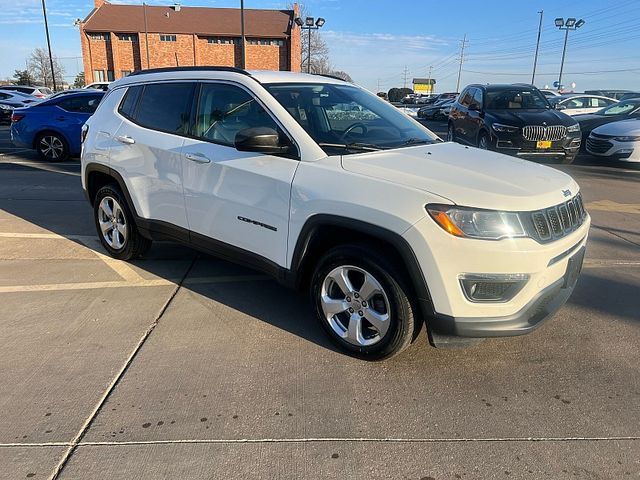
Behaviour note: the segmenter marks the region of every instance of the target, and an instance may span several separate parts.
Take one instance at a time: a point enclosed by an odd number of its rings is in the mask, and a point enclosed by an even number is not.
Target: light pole
[[[310,73],[311,51],[311,30],[317,30],[322,27],[325,23],[325,19],[320,16],[317,20],[312,17],[306,17],[304,21],[299,17],[295,19],[296,24],[303,30],[308,30],[308,45],[307,68],[307,73]]]
[[[559,76],[557,84],[558,91],[562,88],[562,75],[566,52],[569,31],[577,29],[584,25],[585,21],[583,19],[577,20],[575,18],[571,17],[566,19],[566,21],[562,18],[555,18],[555,26],[561,30],[565,30],[565,35],[564,44],[561,63]]]
[[[245,35],[245,25],[244,4],[244,0],[241,0],[240,3],[241,28],[241,68],[246,70],[246,56]]]
[[[45,0],[42,0],[42,5],[44,20],[46,36],[48,48],[49,60],[51,69],[53,90],[55,92],[57,89],[54,64],[52,56],[51,46],[49,33],[47,17]]]

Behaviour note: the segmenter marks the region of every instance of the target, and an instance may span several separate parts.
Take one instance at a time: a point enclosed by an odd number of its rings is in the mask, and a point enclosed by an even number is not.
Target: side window
[[[234,85],[210,83],[202,83],[198,106],[194,136],[228,146],[235,146],[235,138],[239,131],[249,128],[266,127],[278,131],[282,139],[286,137],[273,119],[257,100],[244,90]]]
[[[189,131],[190,110],[195,83],[158,83],[145,85],[137,110],[135,121],[143,127],[176,134],[185,134]]]
[[[58,103],[59,107],[69,112],[94,114],[102,97],[94,95],[95,96],[86,96],[67,98]]]
[[[461,94],[459,103],[463,106],[468,107],[471,103],[473,98],[474,88],[468,88]]]
[[[579,98],[574,98],[567,101],[564,105],[569,109],[583,108],[586,106],[585,103],[584,98],[578,97]]]
[[[483,105],[483,93],[481,89],[476,87],[472,103],[477,106],[478,110],[481,110]]]
[[[118,109],[118,112],[125,117],[132,120],[134,119],[135,110],[143,87],[138,85],[139,86],[133,86],[128,88],[122,101]]]
[[[3,93],[0,92],[0,99],[5,99],[10,98],[10,95]]]

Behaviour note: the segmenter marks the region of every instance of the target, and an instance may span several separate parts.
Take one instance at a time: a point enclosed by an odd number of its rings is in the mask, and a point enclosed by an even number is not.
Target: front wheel
[[[410,344],[416,332],[413,310],[407,290],[401,277],[392,265],[383,260],[384,255],[369,248],[355,245],[335,247],[320,259],[311,283],[311,294],[316,310],[318,320],[333,342],[343,351],[353,356],[368,360],[381,360],[398,354]]]
[[[485,133],[481,133],[478,140],[478,148],[485,150],[489,150],[490,148],[490,141],[488,135]]]
[[[138,231],[124,196],[116,185],[105,185],[97,192],[94,203],[94,216],[97,233],[103,246],[112,257],[122,260],[129,260],[140,256],[148,250],[151,244],[150,240],[142,236]]]

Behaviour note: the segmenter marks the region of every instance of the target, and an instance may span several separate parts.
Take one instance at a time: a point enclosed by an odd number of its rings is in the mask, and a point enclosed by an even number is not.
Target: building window
[[[121,70],[121,78],[123,78],[130,75],[133,72],[130,70]]]
[[[88,33],[89,37],[91,40],[95,40],[110,41],[110,34],[108,33],[101,33],[91,32],[93,33]]]
[[[226,37],[207,37],[207,42],[211,44],[232,44],[239,45],[240,43],[240,39],[238,38]]]
[[[118,39],[121,41],[126,41],[131,42],[138,41],[137,36],[136,34],[129,33],[126,33],[122,34],[116,34]]]
[[[247,39],[248,44],[253,45],[265,45],[280,46],[284,46],[284,40],[278,39]]]
[[[163,42],[176,42],[177,38],[176,39],[176,35],[162,35],[161,33],[160,37],[160,41]]]
[[[94,70],[93,73],[93,81],[96,82],[102,82],[106,81],[105,78],[105,74],[104,70]]]
[[[107,72],[107,80],[110,81],[110,82],[115,80],[114,73],[113,71],[109,70]]]

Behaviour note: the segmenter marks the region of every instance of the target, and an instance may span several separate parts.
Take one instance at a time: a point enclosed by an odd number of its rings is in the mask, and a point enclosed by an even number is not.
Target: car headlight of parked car
[[[613,138],[614,140],[622,142],[631,142],[640,141],[640,136],[618,136]]]
[[[581,129],[579,123],[574,124],[576,125],[572,125],[566,128],[568,133],[573,133],[580,132]]]
[[[426,208],[431,217],[446,231],[455,236],[469,238],[492,240],[497,240],[505,238],[528,237],[519,215],[515,212],[507,212],[477,209],[437,204],[428,204]]]
[[[0,104],[0,109],[3,110],[12,110],[12,108],[6,105],[2,104]]]
[[[518,131],[520,127],[513,126],[497,123],[493,123],[492,126],[493,130],[497,132],[504,133],[514,133]]]

